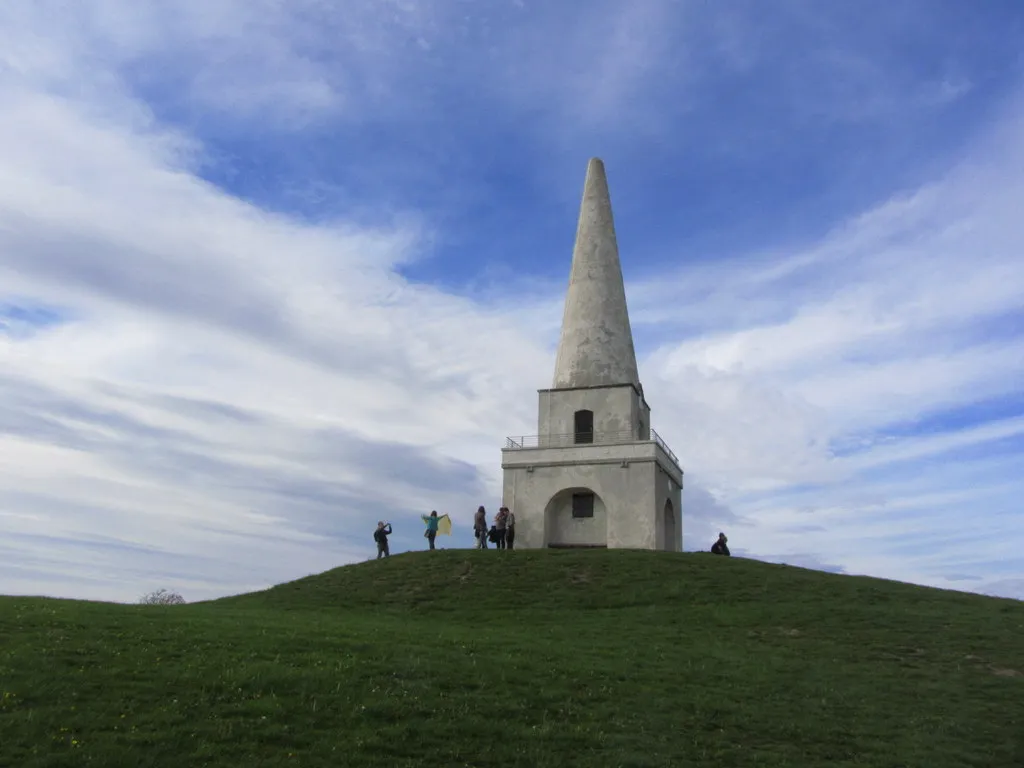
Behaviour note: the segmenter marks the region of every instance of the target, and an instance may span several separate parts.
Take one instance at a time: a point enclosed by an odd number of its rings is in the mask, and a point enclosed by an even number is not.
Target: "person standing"
[[[432,511],[429,516],[421,516],[426,525],[426,529],[423,535],[428,539],[430,551],[435,549],[435,539],[438,531],[439,519],[436,511]]]
[[[515,519],[514,515],[508,507],[502,507],[506,515],[506,527],[505,540],[506,548],[510,550],[514,549],[515,531]]]
[[[484,506],[479,506],[474,518],[474,532],[477,543],[476,549],[487,549],[487,529],[486,512]]]
[[[506,549],[506,536],[507,510],[505,507],[501,507],[495,516],[494,521],[496,532],[496,537],[497,541],[496,545],[498,549]]]
[[[374,539],[377,544],[377,559],[384,557],[389,557],[389,546],[387,537],[392,533],[391,524],[379,520],[377,528],[374,533]]]

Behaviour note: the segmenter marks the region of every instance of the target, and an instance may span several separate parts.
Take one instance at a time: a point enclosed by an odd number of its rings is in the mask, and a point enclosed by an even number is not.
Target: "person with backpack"
[[[379,520],[377,528],[373,535],[374,539],[377,544],[377,559],[390,556],[388,540],[387,538],[392,532],[391,524]]]

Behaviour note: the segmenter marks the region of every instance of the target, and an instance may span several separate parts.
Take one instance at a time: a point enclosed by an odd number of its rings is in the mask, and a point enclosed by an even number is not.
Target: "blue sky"
[[[723,528],[740,555],[1024,599],[1024,257],[1024,124],[1024,9],[1017,2],[882,2],[595,0],[582,15],[576,3],[354,0],[91,1],[73,4],[42,1],[0,5],[0,467],[0,591],[126,601],[163,586],[197,600],[265,586],[369,556],[376,519],[395,522],[395,549],[422,546],[417,515],[435,508],[454,515],[462,544],[475,506],[498,507],[503,436],[535,432],[536,389],[549,385],[586,160],[599,155],[607,167],[641,372],[655,424],[685,465],[684,547],[703,550]]]

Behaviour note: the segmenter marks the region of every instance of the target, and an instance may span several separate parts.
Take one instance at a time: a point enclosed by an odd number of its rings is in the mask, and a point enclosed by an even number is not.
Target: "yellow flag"
[[[452,523],[450,516],[448,514],[444,514],[439,518],[438,525],[438,534],[451,535]]]

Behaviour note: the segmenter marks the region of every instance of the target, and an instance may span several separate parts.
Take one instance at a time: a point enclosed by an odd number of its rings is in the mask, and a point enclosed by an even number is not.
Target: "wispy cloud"
[[[460,526],[453,543],[467,544],[471,510],[498,502],[501,436],[535,431],[535,389],[548,385],[584,160],[601,153],[608,163],[644,383],[659,428],[684,460],[686,548],[704,548],[720,528],[749,556],[960,588],[1015,593],[1024,567],[1019,555],[1024,361],[1024,259],[1020,258],[1021,101],[1010,20],[941,6],[926,16],[880,5],[875,16],[803,3],[599,3],[585,16],[566,3],[354,2],[182,2],[7,3],[0,13],[0,517],[5,544],[0,590],[126,599],[165,583],[195,599],[261,586],[368,555],[367,532],[380,517],[395,520],[399,546],[416,546],[419,512],[450,509]],[[949,42],[941,26],[956,21],[965,34]]]

